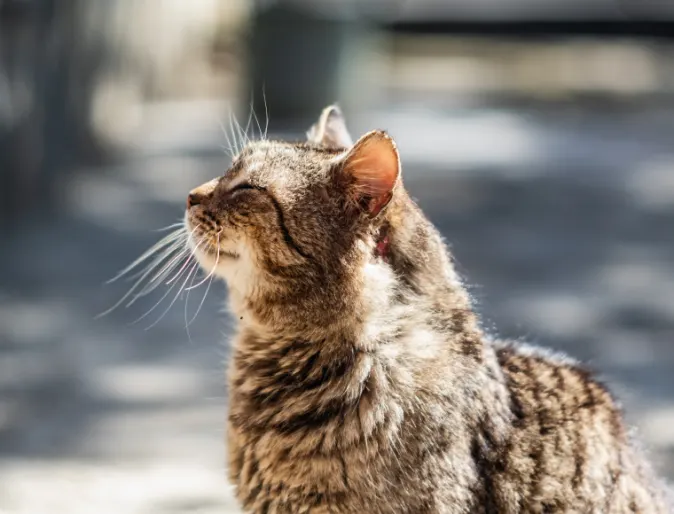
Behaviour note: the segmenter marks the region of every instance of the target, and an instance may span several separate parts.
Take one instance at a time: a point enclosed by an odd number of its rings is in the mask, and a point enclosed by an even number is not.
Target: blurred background
[[[326,103],[340,102],[354,135],[375,128],[387,129],[399,142],[407,187],[448,239],[490,329],[497,334],[552,346],[589,362],[617,390],[662,474],[674,479],[674,47],[674,3],[663,0],[353,0],[256,1],[243,0],[0,0],[0,513],[21,514],[237,512],[225,479],[223,438],[226,403],[224,372],[230,323],[222,312],[225,286],[213,285],[194,323],[186,327],[203,298],[205,286],[178,300],[162,317],[171,297],[136,324],[164,292],[95,320],[124,294],[130,283],[103,284],[161,236],[156,230],[180,219],[188,190],[225,170],[230,162],[224,131],[232,112],[245,124],[252,107],[272,137],[301,137]]]

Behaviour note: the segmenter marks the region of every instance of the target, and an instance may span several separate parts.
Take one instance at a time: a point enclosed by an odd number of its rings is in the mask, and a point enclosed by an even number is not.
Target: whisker
[[[217,250],[216,261],[213,267],[206,277],[200,282],[198,284],[191,286],[185,290],[188,291],[198,287],[208,280],[213,274],[217,266],[219,259],[220,252],[219,241],[220,235],[222,232],[222,230],[220,230],[217,235]]]
[[[216,256],[216,260],[212,270],[208,275],[207,278],[210,277],[210,279],[205,292],[199,305],[194,315],[191,320],[187,323],[186,328],[190,326],[194,321],[197,317],[204,303],[210,289],[214,276],[214,272],[219,262],[220,253],[219,238],[221,231],[218,234],[218,238],[217,245],[218,251]]]
[[[188,337],[191,343],[191,336],[189,331],[189,327],[196,318],[203,305],[213,279],[213,274],[219,262],[220,252],[220,236],[223,230],[221,229],[217,234],[217,238],[216,242],[217,252],[216,259],[212,269],[204,279],[195,286],[193,284],[194,278],[189,287],[184,291],[187,291],[187,295],[185,301],[184,317],[185,319],[185,326]],[[204,282],[210,278],[210,280],[205,293],[194,315],[190,321],[187,320],[188,314],[188,306],[190,291],[204,283]],[[196,272],[194,276],[196,277]]]
[[[226,139],[226,140],[228,147],[228,152],[231,158],[233,158],[235,154],[229,135],[222,121],[219,121],[220,127]]]
[[[175,282],[171,287],[169,287],[162,297],[146,312],[138,318],[130,324],[135,324],[146,318],[150,314],[157,308],[170,293],[179,282]]]
[[[265,125],[264,136],[261,138],[265,140],[267,139],[268,128],[269,124],[269,118],[267,105],[265,89],[264,83],[262,87],[263,100],[265,111]]]
[[[178,256],[181,252],[180,247],[176,247],[170,251],[162,254],[161,256],[154,260],[139,272],[132,275],[125,281],[130,282],[134,282],[143,277],[147,279],[149,274],[153,276],[150,279],[158,274],[156,269],[161,266],[164,261],[173,257],[177,252]],[[151,285],[150,281],[146,280],[146,285]],[[148,275],[145,274],[149,271]]]
[[[162,248],[172,243],[176,240],[185,235],[184,230],[177,230],[166,236],[147,250],[131,263],[119,272],[111,279],[105,283],[111,283],[122,277],[155,254]]]
[[[239,147],[239,143],[237,139],[237,134],[234,127],[233,120],[233,115],[232,110],[230,107],[229,114],[229,122],[230,132],[231,132],[234,143],[234,147],[236,155],[237,154],[239,154],[241,150]]]
[[[181,255],[184,255],[184,248],[180,249],[186,242],[188,235],[183,231],[179,231],[164,238],[165,239],[169,238],[176,234],[185,238],[185,240],[178,238],[168,248],[161,250],[161,253],[157,256],[139,273],[140,277],[119,300],[109,309],[99,314],[96,318],[101,317],[111,312],[131,298],[125,306],[127,308],[140,298],[148,294],[156,288],[161,282],[151,283],[159,276],[165,278],[176,266],[170,263],[177,263]],[[143,281],[153,273],[156,273],[149,283]],[[162,263],[166,263],[160,272],[155,271]],[[154,245],[151,250],[157,252],[157,245]],[[127,267],[126,271],[133,269],[132,267]],[[135,265],[142,261],[137,259]],[[173,253],[179,250],[177,256]],[[152,254],[143,257],[146,259]],[[140,291],[136,292],[140,287]]]
[[[261,139],[263,139],[263,134],[260,122],[258,116],[254,113],[255,122],[258,129],[258,137]]]
[[[172,243],[167,247],[163,249],[157,250],[157,256],[137,272],[126,277],[126,281],[132,281],[139,277],[146,271],[150,269],[154,269],[160,265],[162,261],[167,258],[176,251],[182,248],[186,243],[186,239],[178,239]]]
[[[127,308],[138,299],[148,294],[160,286],[165,278],[172,273],[175,268],[179,266],[177,262],[174,266],[167,268],[156,276],[138,293],[134,297],[126,306]],[[186,257],[185,261],[181,269],[176,276],[171,279],[167,284],[178,279],[183,274],[186,267],[194,255],[194,251],[190,251],[189,247],[185,247],[179,255],[182,258]],[[206,239],[205,237],[200,240],[195,249],[199,247],[199,245]],[[178,283],[174,282],[169,291]]]
[[[184,247],[181,251],[166,264],[164,266],[150,281],[150,283],[157,282],[157,281],[161,282],[160,277],[167,269],[169,272],[177,266],[176,261],[180,260],[180,258],[189,252],[189,247]]]
[[[189,262],[189,258],[183,265],[177,275],[165,283],[168,285],[176,279],[182,272],[184,268],[187,264]],[[191,250],[191,256],[195,255],[196,250],[207,237],[208,236],[204,236],[197,244],[193,250]],[[198,225],[193,229],[192,233],[197,229],[200,225]]]
[[[176,302],[192,274],[198,267],[198,263],[196,260],[188,273],[186,278],[184,282],[182,283],[180,288],[169,305],[157,319],[149,326],[144,330],[148,330],[155,326],[166,314]]]
[[[144,279],[148,276],[154,271],[154,267],[150,267],[143,274],[129,289],[114,305],[105,311],[97,315],[95,318],[96,319],[100,318],[108,314],[113,311],[125,302],[134,292],[139,287],[143,284]],[[161,259],[165,258],[163,255]]]
[[[175,280],[182,276],[186,268],[186,266],[194,256],[200,245],[206,240],[206,236],[204,236],[190,253],[185,263],[179,272],[171,281],[175,281],[169,289],[159,301],[152,307],[151,312],[155,309],[178,283]],[[165,315],[167,313],[178,298],[183,290],[193,272],[198,268],[198,261],[195,260],[193,266],[187,274],[187,278],[183,283],[173,299],[167,308],[153,324],[145,328],[148,330],[157,324]],[[140,318],[141,319],[146,317],[149,313],[149,312]]]
[[[252,114],[256,125],[258,129],[258,136],[261,140],[262,138],[262,131],[259,119],[256,114],[254,108],[254,97],[251,93],[250,111]],[[253,129],[253,136],[255,135],[254,132],[254,126]]]
[[[171,284],[173,282],[178,279],[183,272],[185,268],[188,264],[190,262],[191,254],[189,257],[182,266],[176,275],[165,283],[167,285]]]
[[[209,272],[209,274],[205,276],[205,278],[201,280],[198,284],[194,285],[190,285],[190,287],[186,288],[186,291],[190,291],[190,290],[198,288],[200,286],[208,280],[212,274],[215,268],[215,265],[211,272]]]
[[[199,313],[203,306],[211,286],[213,282],[215,276],[211,275],[210,279],[206,288],[205,292],[199,305],[194,315],[187,325],[188,328],[196,319]]]
[[[187,291],[184,308],[184,313],[185,327],[188,340],[191,344],[193,343],[189,329],[189,325],[187,321],[188,314],[188,310],[190,291],[192,289],[194,281],[198,273],[198,271],[194,273],[194,274],[190,283],[190,287],[187,288],[183,291]]]
[[[183,227],[184,229],[185,224],[184,220],[182,220],[175,223],[169,225],[165,227],[153,230],[155,232],[164,232],[177,227]]]
[[[239,152],[243,149],[245,145],[246,141],[245,140],[245,134],[241,125],[236,117],[236,115],[233,111],[232,114],[235,126],[239,137],[240,145],[241,150],[239,150]]]
[[[140,298],[146,296],[162,285],[163,280],[172,273],[179,264],[177,261],[175,265],[168,268],[155,276],[150,282],[146,282],[145,286],[139,292],[135,294],[133,299],[125,306],[128,307]],[[189,253],[184,250],[177,256],[181,259],[187,258],[189,261]]]
[[[251,101],[248,118],[244,131],[244,136],[246,144],[250,143],[250,139],[248,135],[252,120],[253,114],[253,103],[251,99]]]
[[[184,231],[180,230],[166,236],[149,248],[129,265],[119,272],[119,276],[125,271],[130,271],[133,267],[137,267],[144,261],[150,258],[154,254],[165,251],[178,245],[186,239],[187,235]]]

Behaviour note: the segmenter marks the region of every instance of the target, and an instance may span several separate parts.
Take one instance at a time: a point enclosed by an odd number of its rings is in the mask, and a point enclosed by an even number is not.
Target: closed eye
[[[241,191],[248,190],[257,190],[261,189],[248,183],[240,183],[230,190],[229,193],[233,195],[234,194]]]

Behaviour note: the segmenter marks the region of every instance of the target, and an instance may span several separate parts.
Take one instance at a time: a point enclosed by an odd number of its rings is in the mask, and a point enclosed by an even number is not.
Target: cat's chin
[[[221,249],[213,248],[194,248],[192,241],[191,243],[192,251],[194,252],[194,256],[205,273],[213,274],[226,280],[227,275],[236,264],[240,257],[238,254]]]
[[[199,252],[213,259],[213,262],[220,261],[232,260],[236,260],[240,257],[237,253],[230,251],[225,250],[221,248],[219,249],[217,248],[207,247],[205,248],[200,248]]]

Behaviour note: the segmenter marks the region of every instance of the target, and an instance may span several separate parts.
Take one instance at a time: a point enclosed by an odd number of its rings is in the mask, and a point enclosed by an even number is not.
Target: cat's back
[[[639,451],[633,446],[619,406],[607,387],[595,378],[591,372],[571,360],[530,347],[497,342],[495,349],[510,395],[513,425],[505,447],[499,450],[494,485],[497,502],[510,507],[515,511],[534,512],[633,512],[650,513],[671,512],[665,503],[664,488],[657,481]]]

